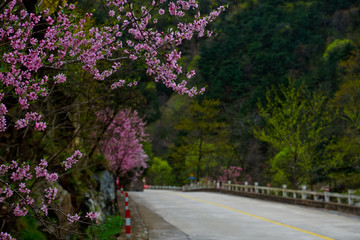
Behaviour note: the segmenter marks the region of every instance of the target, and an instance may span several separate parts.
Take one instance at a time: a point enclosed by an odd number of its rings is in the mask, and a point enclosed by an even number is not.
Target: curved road
[[[235,196],[216,193],[198,192],[182,192],[158,190],[146,190],[142,192],[130,192],[131,197],[139,206],[141,215],[148,226],[150,239],[159,240],[180,240],[184,239],[199,240],[238,240],[242,239],[289,240],[317,240],[321,239],[360,240],[360,217],[335,212],[260,200]]]

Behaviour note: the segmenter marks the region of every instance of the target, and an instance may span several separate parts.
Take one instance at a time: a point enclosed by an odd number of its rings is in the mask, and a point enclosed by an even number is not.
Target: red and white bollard
[[[120,182],[118,176],[116,179],[116,184],[117,190],[120,190],[120,184],[119,186]]]
[[[126,238],[129,239],[130,239],[131,232],[130,229],[130,212],[128,204],[128,193],[125,193],[125,210],[126,226]]]
[[[123,185],[121,185],[121,197],[123,197]]]
[[[128,193],[125,193],[125,210],[129,210],[128,203]]]

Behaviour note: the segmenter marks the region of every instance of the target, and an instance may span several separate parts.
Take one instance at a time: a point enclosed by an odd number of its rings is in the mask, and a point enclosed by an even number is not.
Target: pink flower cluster
[[[46,194],[45,197],[47,200],[48,198],[48,202],[46,203],[51,204],[52,200],[56,200],[55,199],[57,192],[57,188],[53,187],[54,188],[50,187],[44,190]]]
[[[64,160],[62,163],[64,166],[65,170],[67,170],[72,167],[72,165],[77,163],[80,158],[82,157],[82,153],[78,150],[76,150],[73,155],[67,158],[65,162]]]
[[[76,214],[72,216],[71,217],[70,212],[67,216],[67,220],[71,223],[79,221],[80,217],[80,216],[77,215],[79,214]]]
[[[1,188],[0,189],[0,203],[9,200],[11,203],[13,195],[21,196],[17,202],[10,204],[13,208],[13,214],[16,216],[23,216],[27,215],[30,208],[47,215],[48,213],[48,207],[56,197],[57,191],[57,187],[49,187],[44,190],[44,198],[39,200],[41,204],[38,206],[31,194],[31,190],[27,185],[28,181],[32,179],[34,174],[32,172],[35,172],[35,176],[37,179],[44,178],[49,183],[56,181],[58,178],[58,173],[51,173],[47,170],[48,164],[43,158],[33,171],[30,170],[30,165],[25,163],[19,164],[18,162],[14,161],[8,164],[0,164],[0,182],[6,186]],[[69,158],[73,165],[75,163],[73,159],[80,158],[82,155],[80,151],[76,150],[74,154]],[[79,219],[77,214],[69,218],[74,221]],[[7,183],[3,180],[7,178],[11,179],[11,184]]]
[[[31,191],[27,186],[27,182],[33,178],[33,175],[30,168],[30,165],[25,163],[20,164],[13,160],[10,164],[2,164],[0,167],[0,178],[9,177],[13,183],[11,184],[0,181],[5,184],[6,187],[0,188],[0,202],[4,202],[6,200],[11,198],[15,194],[22,196],[18,202],[12,204],[14,209],[13,212],[15,216],[25,216],[28,212],[28,207],[33,205],[35,201],[30,195]],[[49,174],[46,168],[48,164],[45,160],[41,160],[40,164],[35,167],[36,178],[44,177],[49,182],[56,181],[58,177],[56,173]],[[52,201],[55,197],[57,191],[52,188],[45,190],[46,195],[45,197]],[[51,201],[47,203],[50,204]]]
[[[1,232],[0,235],[0,240],[17,240],[15,238],[11,238],[13,237],[9,234],[4,232]]]
[[[87,218],[90,218],[90,220],[95,221],[98,215],[98,213],[96,212],[88,212],[86,215]]]
[[[66,82],[66,76],[62,73],[52,76],[45,75],[41,77],[37,76],[39,69],[44,68],[60,69],[64,64],[80,62],[84,70],[88,71],[98,80],[103,80],[120,69],[121,61],[128,60],[141,60],[147,64],[147,74],[154,75],[156,81],[161,81],[168,87],[181,94],[187,94],[191,96],[202,93],[204,89],[198,91],[196,87],[188,88],[185,80],[177,84],[178,76],[183,72],[178,63],[182,53],[173,48],[167,55],[167,48],[180,45],[185,39],[190,40],[196,32],[200,38],[204,35],[206,26],[216,18],[226,8],[222,6],[205,17],[200,17],[200,13],[195,14],[193,22],[179,22],[177,29],[171,29],[166,33],[157,31],[152,24],[157,21],[151,21],[153,11],[158,7],[160,15],[165,13],[164,7],[172,15],[176,17],[184,17],[186,11],[198,9],[198,5],[195,0],[184,1],[180,0],[174,2],[166,0],[156,1],[149,7],[142,6],[137,9],[130,3],[130,11],[126,12],[124,5],[128,2],[119,0],[107,1],[107,4],[117,8],[108,12],[110,18],[116,18],[118,23],[100,28],[93,27],[87,33],[84,28],[86,22],[91,18],[91,14],[87,14],[82,18],[73,13],[75,6],[71,4],[61,9],[55,18],[49,15],[47,9],[38,15],[21,10],[19,14],[16,10],[16,0],[12,0],[0,15],[0,42],[3,46],[1,60],[5,65],[6,72],[0,72],[0,84],[5,88],[5,92],[0,95],[0,132],[4,132],[7,127],[6,115],[9,107],[6,102],[2,102],[3,98],[12,95],[16,96],[21,110],[26,111],[35,100],[48,94],[48,84],[52,82],[58,84]],[[33,37],[34,28],[42,18],[48,23],[43,39],[38,39]],[[103,60],[114,62],[109,69],[102,69],[98,68],[98,62]],[[26,118],[17,120],[16,125],[18,129],[26,127],[31,121]],[[42,131],[46,128],[46,124],[35,119],[35,130]],[[112,88],[120,87],[125,85],[120,81],[113,84]],[[129,39],[123,39],[125,31],[131,35],[126,34]],[[193,74],[188,74],[189,79]]]
[[[48,165],[47,161],[43,159],[42,159],[40,163],[35,169],[36,178],[45,177],[47,181],[52,182],[56,181],[58,179],[58,175],[57,173],[53,173],[49,174],[46,168]]]
[[[229,166],[228,168],[224,168],[224,167],[221,168],[222,174],[219,178],[218,180],[221,182],[225,182],[230,181],[234,182],[238,180],[239,176],[240,176],[243,169],[241,167],[233,166]]]
[[[45,130],[46,126],[46,123],[42,122],[40,122],[40,120],[42,117],[42,116],[35,112],[28,112],[25,114],[25,118],[17,120],[15,127],[18,129],[20,129],[26,127],[31,122],[35,122],[35,130],[41,131]]]
[[[139,169],[145,169],[147,166],[146,162],[148,158],[142,147],[142,142],[147,141],[147,135],[145,132],[145,124],[141,118],[138,115],[137,111],[132,111],[128,109],[119,112],[112,121],[106,133],[104,141],[101,144],[101,149],[107,159],[110,163],[113,169],[120,175],[132,171],[136,177],[143,172]],[[105,122],[109,119],[112,119],[109,112],[104,111],[98,114],[100,121]]]

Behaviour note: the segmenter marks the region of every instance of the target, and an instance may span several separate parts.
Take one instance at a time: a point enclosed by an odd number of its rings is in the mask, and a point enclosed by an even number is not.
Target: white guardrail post
[[[348,204],[350,205],[354,205],[353,199],[352,198],[353,190],[349,189],[348,192]]]
[[[326,186],[324,189],[324,198],[325,202],[329,202],[330,201],[329,186]]]
[[[287,191],[286,193],[287,185],[285,184],[282,185],[283,189],[282,194],[283,197],[287,197]]]
[[[306,187],[307,189],[306,185],[302,185],[302,198],[303,200],[307,199],[307,196],[305,192],[306,192]]]

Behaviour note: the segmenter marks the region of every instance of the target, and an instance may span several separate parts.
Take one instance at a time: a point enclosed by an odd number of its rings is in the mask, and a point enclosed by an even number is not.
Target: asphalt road
[[[267,201],[215,193],[199,192],[182,192],[159,190],[146,190],[142,192],[130,192],[132,198],[140,207],[141,213],[149,232],[149,239],[160,240],[181,240],[185,239],[198,240],[238,240],[242,239],[287,240],[313,240],[324,239],[360,240],[360,217],[331,211],[291,205]]]

